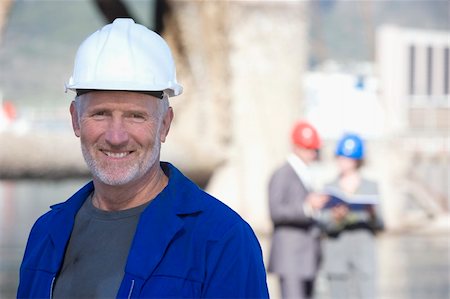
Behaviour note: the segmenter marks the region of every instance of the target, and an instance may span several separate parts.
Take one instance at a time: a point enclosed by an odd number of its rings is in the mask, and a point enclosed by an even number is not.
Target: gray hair
[[[73,102],[75,106],[77,113],[78,118],[78,122],[80,122],[81,116],[81,103],[80,99],[81,95],[77,95],[76,97],[75,95],[75,98]]]
[[[169,102],[169,97],[167,93],[163,93],[163,98],[159,101],[158,106],[159,107],[158,112],[158,116],[159,120],[162,120],[168,110],[170,105]]]

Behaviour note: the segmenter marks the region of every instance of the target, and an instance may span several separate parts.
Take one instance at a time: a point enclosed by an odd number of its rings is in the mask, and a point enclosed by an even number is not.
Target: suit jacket
[[[303,207],[308,191],[297,174],[289,163],[285,163],[282,167],[275,171],[269,183],[269,205],[271,218],[274,225],[274,229],[270,256],[268,268],[269,271],[281,275],[291,275],[301,277],[307,279],[315,277],[318,269],[320,254],[320,248],[319,243],[320,231],[313,219],[305,214]]]

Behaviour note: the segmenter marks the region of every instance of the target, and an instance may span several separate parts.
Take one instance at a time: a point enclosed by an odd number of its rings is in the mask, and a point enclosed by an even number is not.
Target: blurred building
[[[373,63],[367,62],[358,63],[352,66],[344,66],[336,62],[328,61],[322,65],[319,69],[306,73],[304,80],[305,102],[304,116],[318,128],[322,138],[326,140],[335,141],[341,137],[344,132],[351,132],[356,133],[369,140],[378,139],[383,136],[384,126],[384,110],[381,106],[378,94],[378,81],[373,72]]]
[[[432,133],[440,137],[447,134],[450,123],[449,113],[450,75],[450,32],[408,29],[386,26],[378,31],[377,41],[379,74],[382,86],[382,98],[389,112],[389,133],[407,132],[417,134],[424,133],[428,134]]]
[[[444,31],[420,30],[387,26],[383,26],[378,30],[376,39],[378,75],[380,82],[380,99],[385,111],[385,133],[387,137],[386,154],[393,167],[391,176],[392,182],[389,194],[398,199],[390,203],[388,213],[394,224],[398,224],[407,209],[416,207],[416,216],[425,219],[435,219],[448,214],[450,204],[448,187],[450,174],[449,161],[450,91],[450,32]]]

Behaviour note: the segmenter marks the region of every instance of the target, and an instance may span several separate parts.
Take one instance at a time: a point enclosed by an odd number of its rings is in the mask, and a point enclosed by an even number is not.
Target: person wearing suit
[[[320,138],[315,128],[305,121],[299,121],[294,127],[292,134],[292,140],[293,150],[283,165],[275,171],[270,180],[269,187],[269,209],[274,228],[268,271],[279,276],[282,299],[304,299],[311,298],[313,293],[315,277],[318,270],[320,258],[320,230],[312,216],[315,210],[320,209],[327,199],[312,192],[312,186],[311,177],[307,166],[318,158],[318,151],[320,147]]]

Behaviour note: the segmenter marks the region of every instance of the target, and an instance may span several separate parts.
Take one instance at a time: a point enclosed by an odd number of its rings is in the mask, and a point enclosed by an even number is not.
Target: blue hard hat
[[[345,134],[338,142],[335,153],[337,156],[341,156],[353,159],[360,160],[364,157],[364,143],[362,139],[356,134]]]

